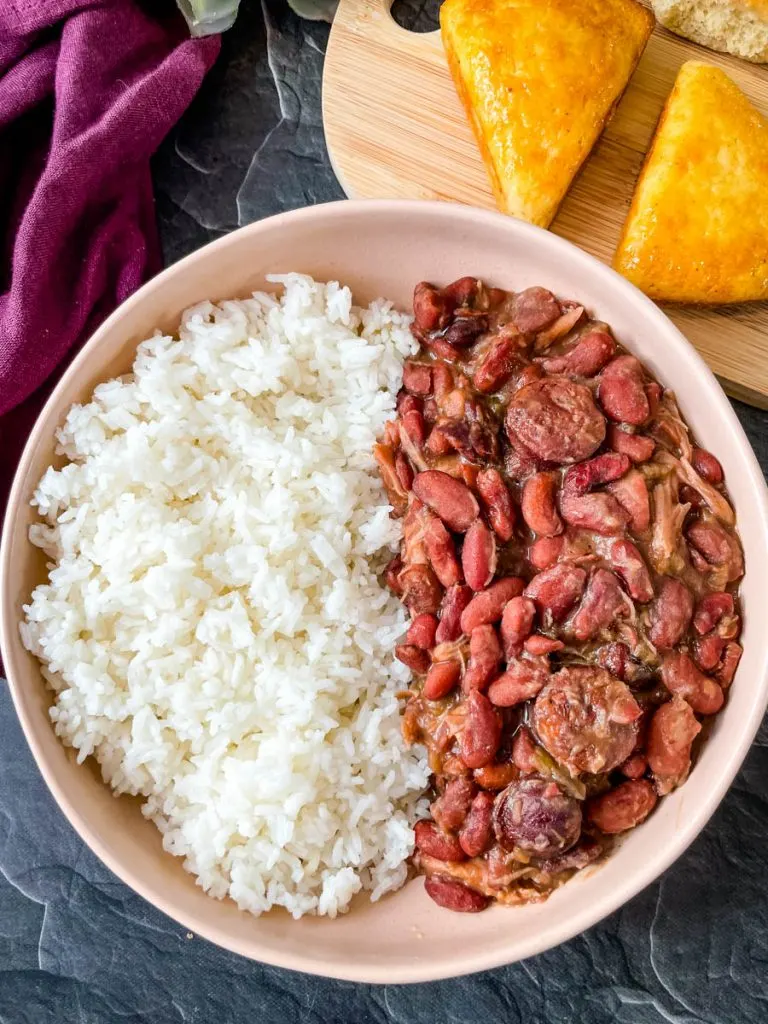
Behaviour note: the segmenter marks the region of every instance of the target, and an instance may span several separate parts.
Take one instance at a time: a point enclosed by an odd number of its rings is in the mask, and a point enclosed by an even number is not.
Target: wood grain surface
[[[454,201],[490,208],[495,205],[478,150],[449,74],[438,31],[418,35],[400,28],[391,17],[389,0],[341,0],[329,40],[323,82],[323,116],[330,159],[345,192],[352,198],[423,198]],[[696,58],[722,67],[764,114],[768,114],[768,69],[707,50],[681,39],[657,26],[617,111],[572,186],[551,229],[609,264],[630,203],[633,189],[657,121],[681,63]],[[768,303],[704,309],[669,304],[665,311],[707,360],[729,394],[768,409]]]

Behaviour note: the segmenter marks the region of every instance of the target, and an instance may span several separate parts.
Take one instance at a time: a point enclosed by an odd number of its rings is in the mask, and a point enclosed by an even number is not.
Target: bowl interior
[[[189,929],[244,955],[283,966],[356,980],[406,982],[456,975],[515,960],[552,946],[600,919],[646,885],[684,849],[711,815],[742,761],[766,707],[768,642],[758,614],[762,588],[768,575],[768,535],[765,486],[757,462],[725,396],[696,353],[655,306],[609,270],[556,236],[502,216],[439,203],[362,202],[329,205],[273,218],[234,233],[173,266],[140,291],[101,327],[66,373],[38,421],[20,465],[8,508],[0,560],[2,651],[18,712],[39,766],[60,805],[85,840],[122,879]],[[28,503],[35,484],[53,458],[54,432],[72,403],[86,398],[97,383],[129,369],[137,343],[159,328],[172,332],[184,307],[201,300],[244,296],[265,285],[265,273],[295,271],[348,283],[360,303],[382,294],[407,307],[414,283],[425,278],[441,283],[470,273],[511,289],[542,283],[561,295],[577,299],[613,327],[619,339],[677,392],[682,410],[700,441],[723,461],[746,552],[744,657],[726,707],[716,723],[688,783],[663,801],[648,822],[633,832],[605,865],[582,874],[543,904],[515,909],[495,908],[479,915],[451,915],[428,900],[418,879],[376,905],[360,896],[350,914],[336,920],[309,918],[296,922],[281,910],[255,919],[229,902],[209,899],[175,858],[163,852],[158,831],[142,817],[137,800],[113,798],[94,767],[80,766],[57,740],[47,719],[50,701],[36,661],[24,651],[17,634],[22,605],[44,574],[44,557],[27,542],[27,528],[34,518]]]

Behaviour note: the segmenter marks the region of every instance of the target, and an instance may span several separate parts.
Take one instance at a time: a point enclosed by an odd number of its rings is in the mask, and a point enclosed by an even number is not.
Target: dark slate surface
[[[610,918],[568,944],[522,964],[455,981],[412,987],[357,986],[302,976],[244,961],[185,932],[119,883],[82,844],[52,802],[24,742],[4,684],[0,684],[0,1024],[228,1024],[238,1021],[375,1024],[463,1024],[559,1022],[642,1024],[753,1024],[768,1018],[768,906],[764,852],[768,835],[768,729],[765,725],[738,778],[717,814],[693,847],[663,878]],[[168,263],[239,224],[282,210],[343,197],[326,160],[320,117],[320,81],[327,25],[299,22],[283,5],[246,0],[235,29],[225,38],[222,57],[192,111],[156,160],[159,220]],[[768,465],[768,416],[737,404],[736,409],[766,469]],[[435,11],[427,5],[401,0],[402,21],[424,28],[432,25]]]

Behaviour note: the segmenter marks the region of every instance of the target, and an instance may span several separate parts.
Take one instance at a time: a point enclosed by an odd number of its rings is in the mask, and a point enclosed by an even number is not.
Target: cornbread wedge
[[[614,261],[614,267],[653,299],[704,304],[723,304],[768,298],[768,122],[723,71],[695,61],[683,64],[665,108],[638,184]]]
[[[653,14],[633,0],[446,0],[440,11],[442,37],[452,75],[478,141],[500,210],[543,227],[549,226],[573,178],[596,141],[627,84],[654,26]]]
[[[768,0],[652,0],[653,7],[660,22],[671,31],[710,48],[731,53],[756,63],[768,63]]]

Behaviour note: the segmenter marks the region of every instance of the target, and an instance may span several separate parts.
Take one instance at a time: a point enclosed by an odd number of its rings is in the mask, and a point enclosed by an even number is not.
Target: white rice
[[[336,916],[362,888],[376,898],[404,883],[419,801],[429,774],[423,751],[407,751],[401,738],[397,691],[407,685],[408,673],[392,656],[405,622],[400,604],[376,579],[401,536],[374,468],[371,446],[393,409],[404,357],[414,349],[407,318],[382,300],[355,309],[348,289],[289,274],[269,279],[285,288],[281,298],[258,292],[251,300],[201,304],[184,314],[178,339],[159,335],[140,344],[131,376],[97,386],[91,402],[71,409],[57,439],[66,465],[46,471],[32,500],[45,522],[32,526],[29,537],[50,556],[49,582],[35,588],[20,631],[56,695],[51,714],[58,735],[84,758],[94,755],[114,793],[141,794],[144,812],[162,832],[165,850],[181,857],[204,889],[258,915],[277,904],[297,917],[308,912]]]

